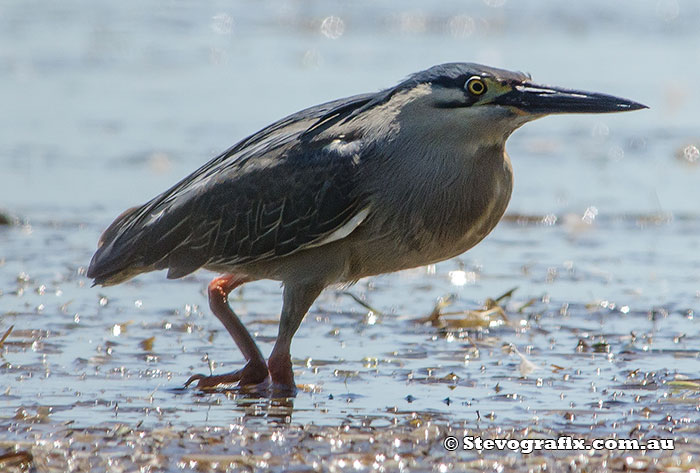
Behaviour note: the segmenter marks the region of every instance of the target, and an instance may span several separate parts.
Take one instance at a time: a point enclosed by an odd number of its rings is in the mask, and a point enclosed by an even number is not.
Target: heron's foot
[[[292,366],[291,358],[289,354],[277,355],[273,353],[268,361],[268,370],[270,374],[271,384],[269,388],[275,395],[284,396],[294,396],[297,391]]]
[[[243,368],[235,371],[219,375],[211,375],[195,374],[188,379],[185,384],[185,388],[197,380],[196,388],[204,390],[209,390],[214,389],[222,385],[232,385],[236,384],[239,387],[262,384],[267,378],[269,373],[266,364],[248,362]]]

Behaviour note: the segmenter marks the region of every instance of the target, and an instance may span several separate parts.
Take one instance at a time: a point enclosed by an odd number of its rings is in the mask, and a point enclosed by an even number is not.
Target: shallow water
[[[418,2],[403,2],[401,9],[377,4],[270,2],[258,5],[180,3],[129,7],[78,2],[9,2],[0,7],[0,86],[5,96],[0,122],[1,206],[15,224],[0,226],[0,334],[15,326],[2,347],[1,370],[6,387],[0,398],[1,441],[18,441],[65,426],[86,428],[118,422],[150,429],[241,425],[260,431],[277,424],[392,427],[409,412],[423,413],[440,425],[537,426],[550,432],[629,437],[631,429],[676,428],[675,436],[697,440],[700,360],[698,345],[700,214],[699,166],[700,126],[698,3],[666,1],[586,2],[580,5],[540,2],[536,8],[516,2],[444,2],[430,11]],[[408,73],[454,59],[529,71],[537,81],[622,95],[649,105],[651,110],[619,115],[552,117],[527,125],[508,141],[517,183],[507,217],[475,250],[437,265],[364,280],[347,290],[377,310],[373,313],[339,289],[329,289],[318,299],[293,341],[297,382],[306,388],[293,400],[272,401],[235,393],[201,394],[176,391],[192,372],[226,371],[240,365],[243,359],[207,307],[204,289],[212,275],[201,272],[174,283],[155,272],[115,288],[92,288],[83,274],[101,231],[124,209],[147,200],[241,138],[280,117],[314,103],[392,85]],[[257,282],[236,293],[232,305],[268,354],[274,342],[282,289],[274,282]],[[447,311],[469,311],[517,286],[513,296],[503,304],[509,323],[468,330],[415,322],[431,313],[438,297],[455,296]]]

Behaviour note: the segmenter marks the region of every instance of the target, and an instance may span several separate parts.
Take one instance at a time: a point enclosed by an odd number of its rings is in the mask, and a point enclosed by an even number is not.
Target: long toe
[[[265,365],[259,365],[248,363],[242,369],[219,375],[208,375],[196,374],[190,377],[185,384],[185,388],[197,380],[196,388],[204,390],[209,390],[228,385],[236,385],[240,387],[260,384],[266,381],[268,376],[268,371]]]
[[[225,385],[233,385],[238,383],[241,378],[241,370],[236,371],[220,375],[211,375],[209,376],[201,374],[196,374],[190,377],[185,383],[185,387],[187,387],[194,382],[197,381],[196,387],[200,389],[210,389]]]

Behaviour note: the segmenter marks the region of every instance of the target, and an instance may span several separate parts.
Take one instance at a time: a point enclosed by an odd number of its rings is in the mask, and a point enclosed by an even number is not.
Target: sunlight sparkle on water
[[[456,286],[463,286],[467,284],[475,284],[476,280],[476,273],[471,271],[455,270],[457,271],[450,271],[448,274],[451,283]]]
[[[333,39],[337,39],[341,37],[344,33],[345,27],[344,21],[340,18],[335,16],[329,16],[324,19],[321,25],[320,29],[322,34],[328,38]]]
[[[685,160],[691,163],[697,162],[700,157],[700,150],[694,145],[687,145],[683,150],[683,156]]]

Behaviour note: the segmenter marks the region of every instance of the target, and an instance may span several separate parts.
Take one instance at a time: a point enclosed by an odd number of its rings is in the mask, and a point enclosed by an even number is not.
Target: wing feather
[[[126,211],[105,231],[88,270],[88,276],[94,278],[96,284],[110,284],[119,282],[141,272],[168,268],[168,278],[181,277],[206,265],[237,265],[285,256],[333,240],[357,214],[367,207],[367,198],[359,190],[357,174],[352,156],[329,156],[334,151],[322,140],[309,139],[313,134],[332,125],[372,101],[374,94],[366,94],[314,107],[279,121],[243,140],[143,206]]]

